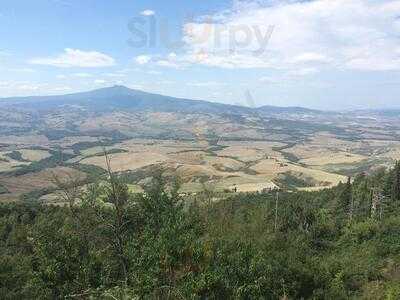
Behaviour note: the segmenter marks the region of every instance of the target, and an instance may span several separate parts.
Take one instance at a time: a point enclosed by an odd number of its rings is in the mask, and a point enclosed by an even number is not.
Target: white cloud
[[[62,74],[56,75],[56,78],[59,79],[76,78],[89,78],[93,77],[93,75],[89,73],[86,73],[81,72],[77,73],[74,73],[66,75],[67,74]]]
[[[193,65],[197,64],[225,68],[272,68],[305,75],[315,73],[321,68],[377,71],[400,70],[400,0],[325,0],[303,1],[249,0],[251,1],[235,1],[232,9],[219,12],[213,15],[204,16],[183,26],[184,53],[174,58],[168,57],[158,59],[157,64],[171,67]]]
[[[175,81],[167,80],[162,80],[164,81],[160,81],[159,83],[165,85],[172,85],[177,83]]]
[[[92,77],[92,75],[88,73],[74,73],[73,76],[75,77],[84,78],[88,78]]]
[[[259,78],[259,82],[264,83],[273,84],[280,83],[280,80],[274,77],[267,76],[263,76]]]
[[[0,89],[7,88],[11,85],[11,82],[7,81],[0,81]]]
[[[0,89],[3,90],[23,91],[35,91],[39,89],[43,85],[35,83],[33,83],[22,81],[1,81],[0,84]]]
[[[151,56],[145,55],[140,55],[136,57],[134,58],[136,59],[134,59],[137,64],[143,65],[149,63],[151,60]]]
[[[194,82],[186,84],[189,86],[196,87],[213,87],[222,85],[224,85],[218,82],[212,81],[208,81],[206,82]]]
[[[162,67],[166,67],[179,69],[182,68],[182,65],[176,62],[177,61],[167,60],[169,59],[165,60],[161,59],[156,62],[157,65]]]
[[[43,95],[57,94],[73,90],[69,86],[61,85],[56,85],[45,83],[37,83],[26,81],[0,81],[0,91],[4,97],[20,96]]]
[[[302,63],[327,63],[331,61],[331,59],[325,55],[319,53],[307,52],[308,53],[303,53],[289,60],[290,63],[295,63],[293,64]]]
[[[98,79],[94,80],[94,83],[97,84],[103,84],[107,83],[107,81],[102,79]]]
[[[16,89],[23,91],[36,91],[40,89],[40,85],[34,84],[24,84],[17,86]]]
[[[148,9],[143,11],[140,13],[140,14],[144,16],[151,16],[155,15],[155,11]]]
[[[57,93],[60,92],[66,92],[74,90],[70,87],[68,86],[57,86],[59,87],[55,87],[54,86],[53,91]]]
[[[308,67],[304,68],[300,68],[296,70],[293,70],[288,73],[291,76],[306,76],[315,74],[319,72],[320,71],[316,68],[312,67]]]
[[[112,77],[117,77],[119,78],[124,77],[127,75],[124,73],[120,73],[117,72],[113,73],[104,73],[103,76]]]
[[[159,75],[164,74],[162,72],[153,70],[151,70],[147,72],[148,74],[153,75]]]
[[[106,67],[115,65],[115,60],[111,57],[105,54],[95,51],[84,51],[77,49],[66,48],[63,53],[58,55],[54,57],[40,58],[35,58],[30,60],[29,63],[33,64],[42,65],[47,65],[57,67],[67,68],[74,67],[85,67],[89,68],[98,67]]]
[[[172,52],[168,54],[168,58],[172,60],[177,58],[177,54],[174,52]]]
[[[22,73],[34,73],[37,71],[31,68],[11,68],[9,69],[8,70],[8,71]]]

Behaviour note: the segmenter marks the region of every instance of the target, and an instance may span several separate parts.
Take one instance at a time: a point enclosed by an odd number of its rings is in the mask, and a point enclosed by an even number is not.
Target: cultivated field
[[[0,201],[28,199],[39,196],[49,202],[54,201],[56,193],[51,177],[54,171],[66,180],[75,177],[82,181],[92,182],[98,179],[104,180],[107,166],[104,154],[105,149],[112,169],[120,175],[133,191],[142,191],[149,182],[156,169],[162,169],[166,178],[179,177],[182,184],[181,192],[189,194],[201,192],[206,189],[220,193],[243,192],[260,192],[278,189],[316,190],[334,186],[361,172],[371,172],[374,168],[391,165],[400,158],[400,122],[392,118],[382,121],[377,118],[357,118],[342,115],[290,113],[267,115],[258,114],[252,115],[169,112],[122,110],[91,112],[77,105],[42,112],[40,119],[29,111],[18,113],[12,111],[0,113]]]

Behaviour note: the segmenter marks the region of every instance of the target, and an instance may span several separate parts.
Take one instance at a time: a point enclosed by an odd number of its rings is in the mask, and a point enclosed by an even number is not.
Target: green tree
[[[392,201],[400,202],[400,161],[397,161],[393,170],[392,175],[392,180],[391,195]]]

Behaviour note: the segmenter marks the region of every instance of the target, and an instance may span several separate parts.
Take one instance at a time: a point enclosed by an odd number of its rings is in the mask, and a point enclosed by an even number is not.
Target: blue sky
[[[245,104],[245,90],[251,91],[257,105],[301,106],[330,109],[374,108],[400,107],[400,0],[331,0],[297,1],[289,0],[203,1],[83,0],[3,0],[0,9],[0,96],[63,94],[109,86],[117,84],[152,92],[187,98],[202,99],[226,103]]]

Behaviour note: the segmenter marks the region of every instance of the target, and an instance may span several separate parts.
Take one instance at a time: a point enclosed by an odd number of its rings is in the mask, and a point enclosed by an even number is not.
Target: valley
[[[75,179],[83,187],[88,183],[105,176],[106,168],[105,151],[110,159],[112,171],[121,175],[129,185],[140,190],[144,189],[155,169],[161,168],[167,178],[180,177],[182,194],[200,193],[206,189],[216,193],[249,192],[266,192],[276,189],[312,191],[332,187],[356,174],[391,165],[400,158],[400,123],[395,112],[360,111],[356,112],[327,112],[297,108],[284,108],[270,107],[252,108],[181,99],[149,94],[119,86],[85,93],[61,96],[7,99],[0,100],[0,201],[16,201],[26,199],[40,199],[44,201],[56,201],[57,189],[54,184],[54,178]]]

